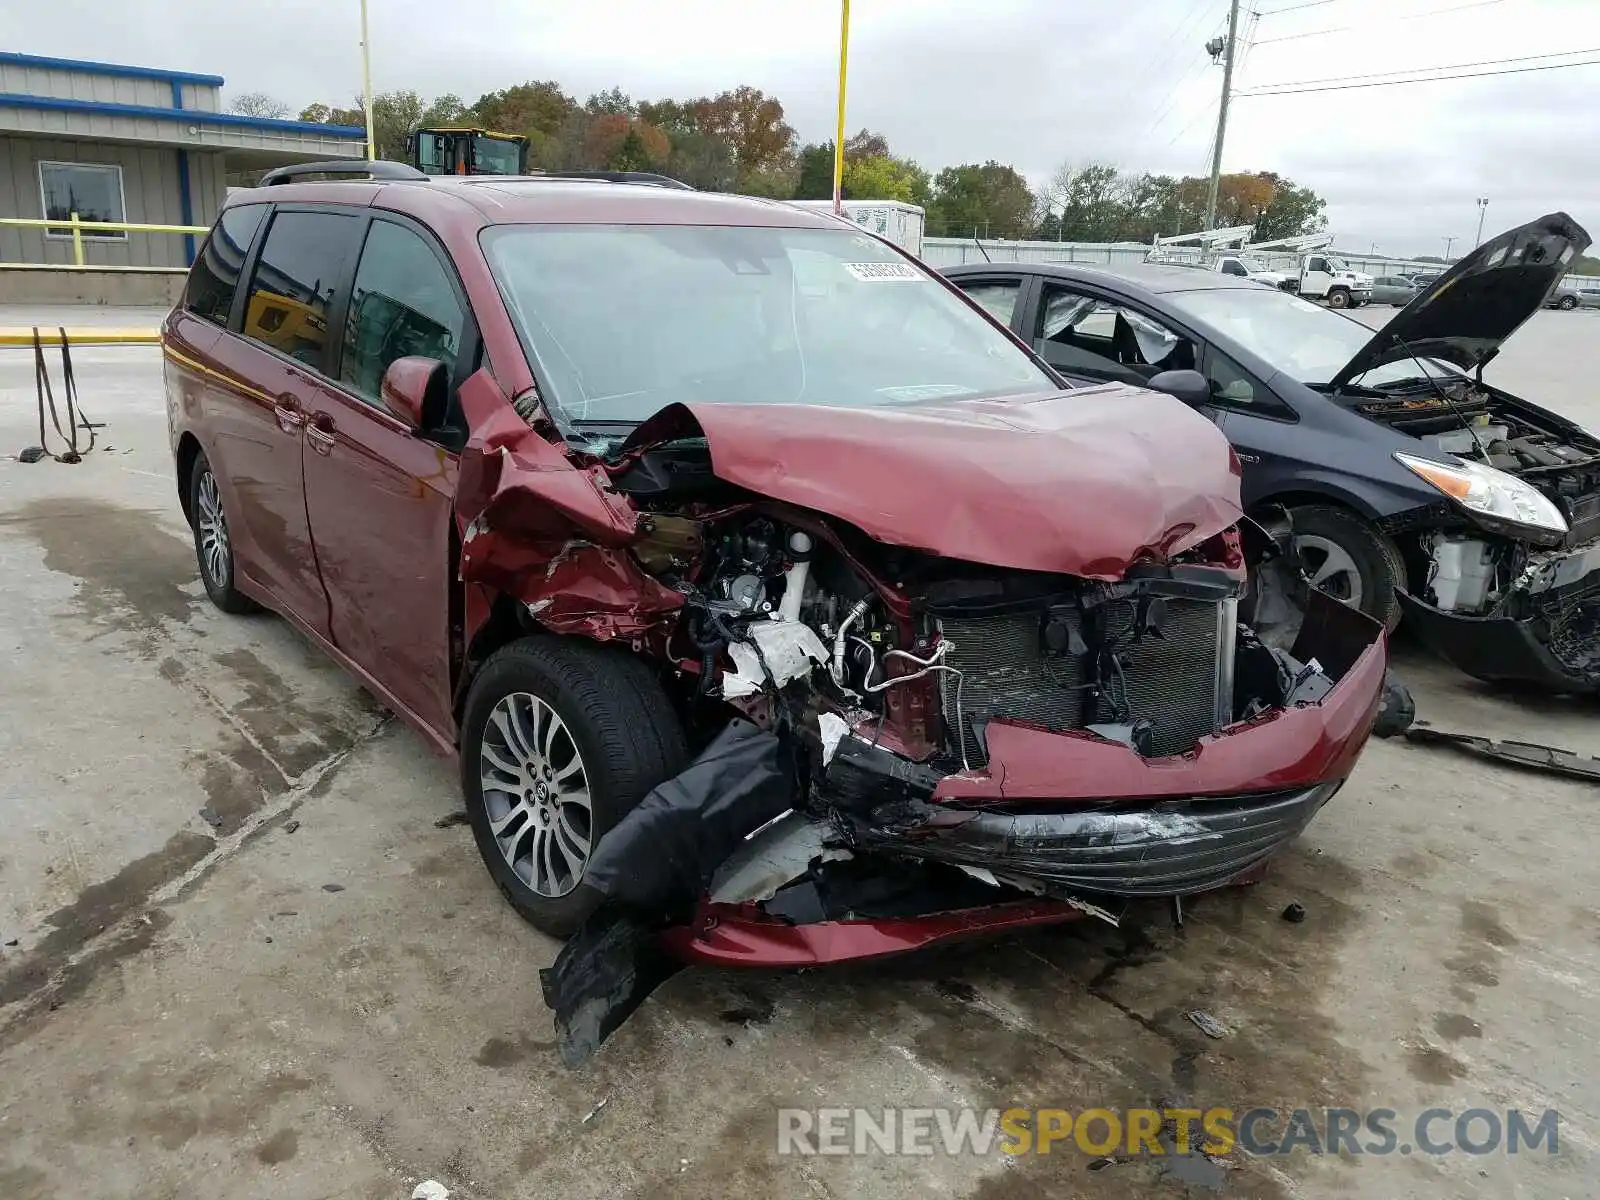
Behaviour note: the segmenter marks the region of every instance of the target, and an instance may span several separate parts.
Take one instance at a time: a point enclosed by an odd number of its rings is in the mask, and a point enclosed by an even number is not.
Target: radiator
[[[969,618],[946,618],[940,622],[941,633],[953,646],[944,661],[962,673],[959,688],[954,675],[940,674],[944,710],[950,727],[956,729],[959,700],[961,738],[966,760],[976,767],[986,762],[977,728],[992,718],[1006,717],[1060,730],[1115,720],[1111,706],[1087,689],[1085,664],[1074,656],[1052,657],[1045,653],[1042,632],[1045,614],[1037,611]],[[1121,643],[1118,651],[1123,660],[1122,683],[1132,720],[1148,720],[1152,724],[1151,754],[1182,754],[1227,719],[1231,708],[1234,604],[1168,598],[1161,637]],[[1132,605],[1120,605],[1108,614],[1107,629],[1111,637],[1125,633],[1133,619]]]

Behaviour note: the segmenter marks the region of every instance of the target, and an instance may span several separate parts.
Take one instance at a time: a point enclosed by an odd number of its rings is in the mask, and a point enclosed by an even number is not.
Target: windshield
[[[1173,293],[1169,298],[1176,307],[1224,334],[1277,369],[1302,382],[1313,385],[1326,384],[1372,339],[1375,331],[1360,322],[1288,293],[1272,290],[1238,290]],[[1432,359],[1416,360],[1407,359],[1377,367],[1354,380],[1365,387],[1376,388],[1426,376],[1453,377],[1462,374],[1452,366]]]
[[[1340,272],[1346,272],[1350,269],[1344,259],[1334,256],[1329,256],[1328,261],[1333,271]]]
[[[516,142],[477,134],[474,139],[474,163],[477,173],[491,174],[516,175],[520,173],[520,147]]]
[[[1007,394],[1052,392],[1060,389],[1012,340],[934,278],[876,239],[844,229],[586,225],[505,225],[486,230],[482,238],[489,264],[554,415],[567,422],[638,423],[672,402],[777,403],[859,408]]]

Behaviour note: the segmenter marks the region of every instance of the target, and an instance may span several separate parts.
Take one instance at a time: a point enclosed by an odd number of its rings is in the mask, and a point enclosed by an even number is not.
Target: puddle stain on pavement
[[[30,536],[43,550],[45,568],[78,580],[71,608],[96,637],[119,633],[128,639],[124,650],[137,662],[155,660],[158,676],[179,689],[203,691],[209,708],[213,692],[243,693],[228,709],[216,748],[189,752],[185,760],[219,823],[216,833],[229,835],[307,770],[356,744],[377,710],[371,699],[351,685],[349,702],[336,712],[303,703],[292,685],[247,648],[210,654],[199,669],[185,662],[173,634],[180,627],[190,639],[201,633],[187,625],[199,600],[188,592],[198,580],[192,545],[161,527],[157,514],[86,498],[31,500],[0,520],[0,527]],[[215,839],[194,829],[172,833],[165,845],[88,888],[45,920],[43,936],[0,975],[0,1012],[53,986],[50,999],[55,1006],[85,990],[95,970],[146,948],[167,917],[154,912],[110,943],[71,963],[94,938],[145,906],[157,891],[193,868],[215,848]],[[0,1037],[0,1045],[23,1032],[16,1026]]]

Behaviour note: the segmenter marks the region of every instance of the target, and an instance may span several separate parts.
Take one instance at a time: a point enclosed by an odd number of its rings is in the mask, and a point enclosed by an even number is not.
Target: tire
[[[1578,303],[1577,299],[1571,296],[1561,297],[1556,307],[1564,311],[1569,311],[1575,309]]]
[[[1326,302],[1330,308],[1339,309],[1344,309],[1351,306],[1351,296],[1347,289],[1341,288],[1335,288],[1328,293]]]
[[[235,616],[260,612],[262,607],[234,587],[235,563],[228,523],[218,484],[204,453],[200,451],[192,464],[189,482],[189,512],[199,574],[209,598],[218,609]]]
[[[1402,612],[1394,589],[1407,583],[1403,559],[1397,546],[1358,515],[1346,509],[1327,505],[1308,505],[1290,511],[1296,551],[1306,574],[1314,576],[1320,568],[1341,558],[1350,566],[1327,579],[1321,590],[1348,603],[1351,596],[1358,596],[1357,607],[1392,632],[1399,624]],[[1265,598],[1274,587],[1291,599],[1289,608],[1303,614],[1303,600],[1296,595],[1305,585],[1278,577],[1266,587],[1258,574],[1251,584],[1258,605],[1273,613]],[[1280,629],[1259,629],[1263,640],[1282,649],[1289,649],[1298,630],[1298,620],[1282,619]],[[1286,611],[1280,605],[1275,612],[1281,615]]]
[[[592,847],[657,785],[683,769],[689,758],[683,729],[662,685],[644,662],[623,651],[573,639],[539,636],[516,641],[495,652],[479,670],[466,700],[460,754],[462,792],[477,846],[492,878],[513,908],[532,925],[550,936],[567,937],[591,914],[600,896],[580,886]],[[550,755],[520,755],[518,744],[531,731],[535,742],[547,733],[552,713],[562,728],[549,736]],[[522,769],[516,775],[494,764],[509,759]],[[579,795],[579,781],[589,805],[558,797]],[[500,822],[510,857],[493,828]],[[510,784],[504,789],[484,786],[488,781]]]

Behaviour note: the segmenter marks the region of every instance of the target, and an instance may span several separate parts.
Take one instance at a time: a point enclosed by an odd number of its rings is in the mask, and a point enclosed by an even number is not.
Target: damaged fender
[[[645,573],[624,549],[639,537],[639,518],[631,504],[611,487],[607,473],[598,464],[576,470],[565,449],[547,440],[513,408],[491,376],[480,369],[460,389],[462,407],[473,435],[462,452],[455,511],[461,543],[459,575],[464,582],[482,583],[521,599],[541,624],[555,632],[579,634],[598,640],[635,639],[659,627],[682,606],[684,598]]]

